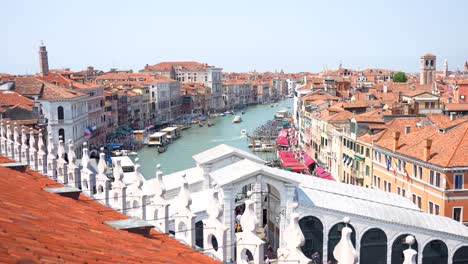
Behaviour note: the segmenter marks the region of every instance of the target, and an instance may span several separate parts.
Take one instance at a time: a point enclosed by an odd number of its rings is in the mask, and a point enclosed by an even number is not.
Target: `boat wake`
[[[210,141],[212,142],[225,142],[234,141],[242,138],[246,136],[238,136],[236,137],[225,139],[214,139]]]

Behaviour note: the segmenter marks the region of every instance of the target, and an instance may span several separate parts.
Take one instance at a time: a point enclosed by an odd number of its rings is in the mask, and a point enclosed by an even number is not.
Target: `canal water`
[[[245,114],[241,115],[240,111],[235,114],[241,116],[243,121],[237,125],[232,123],[234,116],[230,115],[209,119],[216,124],[213,127],[193,125],[191,129],[183,130],[179,139],[168,145],[167,151],[163,153],[158,153],[156,148],[151,148],[145,147],[137,152],[143,175],[148,179],[155,177],[156,167],[157,164],[161,164],[161,170],[166,174],[168,174],[195,166],[192,156],[220,144],[226,144],[247,151],[251,150],[248,146],[249,142],[245,136],[241,136],[240,131],[245,128],[250,136],[257,127],[265,123],[269,120],[273,119],[275,113],[280,110],[285,110],[292,111],[292,99],[287,99],[274,104],[273,108],[270,104],[250,106],[244,109]],[[256,155],[266,160],[271,160],[276,154],[275,152],[265,153],[254,152]]]

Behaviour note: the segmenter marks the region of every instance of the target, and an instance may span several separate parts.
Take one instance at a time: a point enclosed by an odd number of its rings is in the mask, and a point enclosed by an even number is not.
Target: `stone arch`
[[[397,237],[394,240],[392,244],[391,257],[391,264],[402,264],[404,260],[403,251],[409,248],[408,244],[404,243],[406,238],[406,237],[410,235],[414,237],[414,235],[408,234],[402,234]],[[418,252],[418,243],[415,237],[415,242],[412,246],[412,248]],[[418,261],[418,257],[416,257],[416,264]]]
[[[425,245],[423,249],[422,258],[422,264],[444,264],[448,263],[448,249],[446,245],[443,241],[439,240],[432,240]]]
[[[455,264],[463,264],[468,263],[468,246],[461,246],[463,247],[459,247],[455,252],[453,256],[452,263]]]
[[[330,229],[328,233],[327,252],[328,261],[336,262],[336,260],[333,255],[333,251],[336,245],[337,245],[341,238],[341,231],[346,225],[343,221],[338,223],[334,224]],[[356,249],[356,231],[353,225],[349,224],[347,224],[348,227],[352,229],[351,240],[353,245]]]
[[[254,260],[253,254],[252,253],[249,249],[245,248],[244,248],[241,253],[241,259],[237,262],[241,264],[245,264],[249,263]]]
[[[209,244],[208,245],[207,244],[208,248],[212,248],[213,250],[218,251],[218,242],[216,236],[212,234],[209,235],[207,240]]]
[[[387,238],[386,233],[382,230],[378,228],[371,228],[364,233],[361,239],[360,252],[360,263],[365,264],[369,263],[370,264],[383,264],[387,263]]]
[[[99,184],[97,189],[99,194],[102,194],[104,192],[104,188],[102,184]]]
[[[204,237],[203,232],[204,225],[202,221],[201,220],[195,223],[195,245],[201,248],[204,248],[204,244],[203,241]]]
[[[314,253],[318,252],[321,257],[323,256],[323,225],[320,219],[314,216],[305,216],[299,220],[299,225],[304,236],[305,242],[303,246],[301,247],[302,251],[306,257],[311,258]]]

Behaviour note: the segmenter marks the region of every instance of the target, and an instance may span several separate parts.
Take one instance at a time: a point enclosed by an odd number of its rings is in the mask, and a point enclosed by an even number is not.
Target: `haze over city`
[[[114,68],[139,70],[147,63],[156,63],[162,61],[199,61],[222,66],[225,71],[271,71],[283,69],[288,72],[319,71],[325,68],[336,69],[341,62],[344,67],[362,69],[371,67],[386,68],[414,72],[418,71],[418,56],[429,51],[439,57],[438,64],[441,68],[444,59],[448,59],[450,70],[462,69],[468,46],[461,43],[467,43],[466,15],[467,1],[257,1],[76,1],[41,1],[7,1],[2,4],[3,13],[0,19],[3,26],[0,30],[4,39],[0,44],[0,72],[31,74],[38,72],[36,55],[37,47],[42,39],[50,51],[51,68],[70,68],[76,70],[82,69],[89,65],[104,69]]]

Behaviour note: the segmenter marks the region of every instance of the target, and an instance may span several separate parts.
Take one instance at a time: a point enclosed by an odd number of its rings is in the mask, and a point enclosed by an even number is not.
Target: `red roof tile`
[[[0,202],[0,263],[11,263],[21,260],[27,259],[38,262],[56,263],[60,262],[81,263],[186,263],[216,263],[216,261],[190,248],[167,236],[153,230],[148,237],[114,229],[102,223],[105,221],[123,219],[127,217],[100,204],[82,195],[76,200],[43,191],[43,187],[60,186],[48,178],[30,170],[23,173],[10,169],[0,167]],[[6,158],[0,156],[0,162],[9,162]]]

